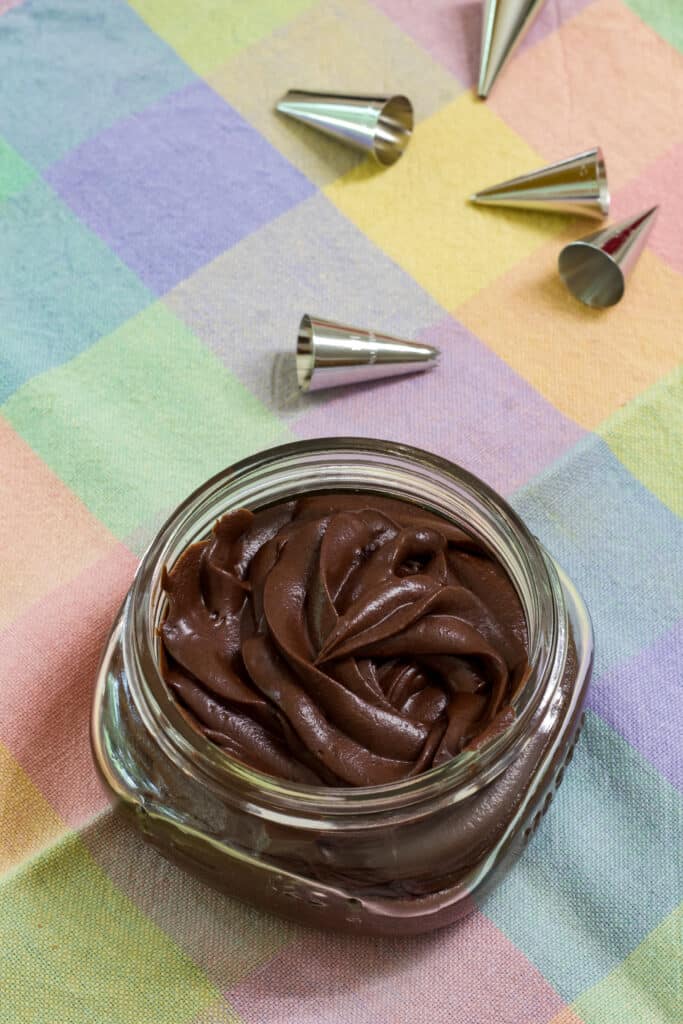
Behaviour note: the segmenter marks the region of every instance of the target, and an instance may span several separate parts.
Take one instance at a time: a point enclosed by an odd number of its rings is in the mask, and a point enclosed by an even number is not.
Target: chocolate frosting
[[[163,580],[169,607],[161,627],[163,675],[192,723],[211,740],[243,763],[280,778],[316,785],[378,785],[409,777],[441,764],[511,720],[510,702],[527,674],[526,625],[520,601],[502,566],[474,539],[450,523],[407,502],[349,493],[305,497],[254,513],[240,509],[218,520],[210,539],[190,546]]]

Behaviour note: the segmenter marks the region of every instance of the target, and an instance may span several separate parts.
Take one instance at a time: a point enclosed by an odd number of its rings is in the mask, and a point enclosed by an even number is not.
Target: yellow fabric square
[[[542,165],[543,161],[483,103],[467,92],[418,127],[413,141],[397,165],[382,171],[368,161],[327,187],[325,192],[335,205],[449,311],[471,297],[565,227],[565,221],[555,215],[523,211],[477,207],[467,202],[469,194],[483,187]]]
[[[11,874],[0,885],[0,991],[2,995],[2,1020],[13,1021],[31,1020],[32,1024],[90,1024],[94,1021],[121,1024],[185,1024],[216,1000],[218,991],[177,946],[113,886],[89,855],[78,836],[71,835],[17,873]],[[34,1015],[27,1018],[28,1006],[34,1007]]]
[[[352,93],[379,96],[402,92],[410,97],[417,120],[424,120],[459,94],[463,87],[452,75],[414,42],[387,16],[363,0],[323,0],[290,23],[234,57],[209,78],[210,85],[316,184],[327,184],[358,164],[363,155],[346,146],[275,112],[274,104],[290,88],[318,91],[338,92],[346,87]],[[352,81],[343,71],[344,67],[353,68]]]
[[[52,809],[26,773],[7,748],[0,742],[0,875],[19,864],[67,831],[67,826]]]
[[[618,305],[605,310],[588,309],[569,294],[557,274],[557,256],[563,242],[581,234],[576,224],[567,227],[563,240],[544,247],[520,263],[494,285],[456,309],[457,318],[524,377],[559,410],[590,430],[674,368],[678,360],[673,325],[683,323],[683,279],[650,251],[645,251],[627,284],[625,296]]]
[[[130,0],[131,5],[156,33],[166,40],[191,67],[201,75],[209,72],[227,60],[235,53],[258,40],[311,5],[313,0],[229,0],[194,0],[190,5],[184,0]]]

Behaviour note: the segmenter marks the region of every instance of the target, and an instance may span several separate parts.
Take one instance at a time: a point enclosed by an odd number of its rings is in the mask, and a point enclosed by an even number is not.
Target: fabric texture
[[[8,1024],[555,1024],[679,1024],[683,1019],[683,196],[683,7],[678,0],[550,0],[485,103],[474,99],[482,5],[462,0],[0,0],[0,1018]],[[425,447],[465,466],[505,494],[582,590],[596,625],[596,661],[585,730],[561,788],[519,864],[466,922],[418,939],[361,940],[303,929],[224,898],[170,865],[112,817],[95,775],[87,740],[92,684],[105,636],[147,542],[172,508],[207,477],[249,453],[289,439],[342,434],[386,437]],[[555,273],[559,247],[593,228],[586,220],[468,206],[470,192],[597,144],[605,149],[616,220],[659,202],[661,214],[620,306],[596,313],[572,300]],[[425,340],[443,349],[441,366],[428,375],[301,397],[286,368],[303,312]],[[289,88],[412,96],[418,125],[404,158],[387,171],[273,112],[273,103]]]

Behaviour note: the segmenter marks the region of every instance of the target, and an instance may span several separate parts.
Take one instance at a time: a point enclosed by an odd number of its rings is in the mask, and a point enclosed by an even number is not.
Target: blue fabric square
[[[41,170],[101,129],[197,79],[193,73],[167,45],[124,2],[80,0],[30,0],[2,16],[2,62],[0,70],[0,132],[23,157]]]
[[[0,205],[0,306],[2,313],[0,356],[0,402],[30,377],[71,358],[146,306],[153,297],[128,268],[61,203],[43,182],[38,180],[27,186],[22,193]]]
[[[586,602],[594,622],[596,638],[596,674],[646,647],[678,621],[683,610],[683,522],[631,476],[602,440],[590,435],[516,494],[512,502],[531,529],[574,580]]]
[[[678,792],[598,717],[588,711],[585,728],[563,782],[549,810],[518,863],[498,888],[482,901],[481,908],[524,953],[568,1002],[617,966],[683,898],[683,879],[680,868],[680,835],[683,824],[683,803]]]

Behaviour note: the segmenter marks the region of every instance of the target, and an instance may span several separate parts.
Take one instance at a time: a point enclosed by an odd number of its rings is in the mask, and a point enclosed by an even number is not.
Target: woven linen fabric
[[[683,1019],[683,465],[683,4],[678,0],[549,0],[485,104],[474,97],[482,5],[470,0],[0,0],[0,1020],[5,1024],[680,1024]],[[470,469],[505,495],[579,586],[594,618],[597,655],[586,726],[563,785],[522,859],[494,892],[460,925],[415,939],[367,940],[299,928],[217,894],[166,862],[111,815],[91,762],[87,728],[93,680],[105,636],[146,544],[170,510],[204,479],[247,454],[291,439],[340,434],[387,437],[427,448]],[[561,244],[592,230],[590,222],[537,213],[474,208],[465,199],[475,190],[598,144],[605,149],[616,220],[659,203],[661,214],[619,307],[596,313],[570,298],[555,273]],[[301,398],[279,371],[304,311],[425,341],[442,348],[442,365],[430,374]],[[388,170],[274,113],[272,104],[290,87],[412,97],[418,125],[404,158]]]

